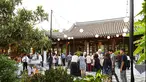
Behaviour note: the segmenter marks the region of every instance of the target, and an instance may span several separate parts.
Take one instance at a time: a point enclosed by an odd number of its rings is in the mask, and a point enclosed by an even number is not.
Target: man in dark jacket
[[[95,54],[94,56],[95,64],[94,65],[95,71],[99,71],[101,68],[100,61],[98,57],[98,54]]]
[[[112,64],[112,75],[114,75],[117,81],[118,82],[119,82],[117,75],[115,72],[115,66],[116,58],[114,52],[113,54],[113,50],[109,50],[109,52]]]
[[[122,61],[120,71],[121,81],[123,82],[127,82],[126,71],[127,58],[126,54],[125,56],[125,51],[126,50],[122,49],[121,48],[120,53],[122,56]]]
[[[52,62],[53,58],[51,54],[49,54],[48,58],[49,68],[50,70],[52,66]]]
[[[63,65],[64,67],[65,65],[65,61],[66,57],[64,53],[62,53],[61,56],[62,61]]]

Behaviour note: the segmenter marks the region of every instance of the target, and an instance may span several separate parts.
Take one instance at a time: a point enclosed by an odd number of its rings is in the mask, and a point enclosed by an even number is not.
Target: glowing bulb
[[[84,30],[82,29],[78,30],[82,33]]]
[[[56,39],[59,41],[60,41],[60,38]]]
[[[72,37],[68,37],[68,40],[72,39],[70,38]]]
[[[99,36],[100,35],[96,34],[95,37],[98,38]]]
[[[74,39],[72,36],[71,39]]]
[[[127,17],[126,16],[123,20],[125,21],[123,22],[129,22],[129,18]]]
[[[67,35],[64,35],[64,38],[67,38]]]
[[[125,34],[128,30],[126,27],[124,27],[123,31]]]
[[[110,39],[110,36],[107,36],[107,39]]]
[[[119,34],[116,34],[116,37],[119,37]]]
[[[126,36],[126,33],[123,33],[122,36]]]

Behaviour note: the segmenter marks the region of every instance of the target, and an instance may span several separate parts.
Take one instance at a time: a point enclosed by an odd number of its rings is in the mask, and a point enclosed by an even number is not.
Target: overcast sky
[[[51,8],[54,11],[53,16],[53,29],[61,29],[65,28],[66,29],[70,28],[73,23],[77,22],[90,21],[97,20],[108,19],[112,18],[125,17],[126,15],[126,4],[127,0],[23,0],[23,7],[27,8],[28,9],[35,10],[38,5],[42,5],[44,10],[50,15]],[[143,0],[134,0],[135,2],[135,7],[134,12],[135,10],[135,16],[141,9],[141,4]],[[41,27],[44,29],[49,30],[50,25],[49,22],[44,22],[38,26]]]

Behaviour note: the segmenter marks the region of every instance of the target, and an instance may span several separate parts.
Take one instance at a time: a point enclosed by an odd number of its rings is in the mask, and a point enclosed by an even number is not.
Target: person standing
[[[103,66],[103,74],[105,74],[111,77],[109,78],[105,81],[103,82],[111,82],[112,74],[112,62],[110,56],[109,52],[108,54],[107,52],[104,57]]]
[[[113,54],[113,50],[109,50],[110,57],[112,62],[112,75],[114,75],[116,79],[117,82],[119,82],[117,75],[115,71],[115,66],[116,58],[114,52]]]
[[[130,62],[131,60],[129,56],[127,54],[127,67],[128,71],[130,67]]]
[[[40,63],[41,66],[43,66],[42,63],[43,65],[42,57],[38,52],[37,58]]]
[[[61,56],[59,54],[58,59],[58,65],[61,66],[62,64]]]
[[[58,66],[59,58],[59,57],[55,52],[56,56],[56,61],[55,66]]]
[[[94,67],[96,72],[100,70],[101,68],[100,61],[98,57],[98,54],[95,54],[94,56],[95,64],[94,62]]]
[[[94,53],[91,57],[91,71],[94,71],[94,66],[95,62],[94,57]]]
[[[25,70],[26,69],[27,71],[27,65],[29,61],[29,59],[25,53],[23,59],[22,57],[23,66],[23,70]]]
[[[84,77],[86,72],[86,65],[85,58],[81,52],[79,60],[79,64],[81,72],[81,77]]]
[[[71,70],[70,68],[70,74],[76,76],[80,75],[78,73],[79,68],[78,65],[78,61],[79,59],[77,55],[75,53],[72,57],[71,64],[71,68],[70,66]]]
[[[67,68],[70,68],[70,65],[72,57],[71,53],[67,56],[67,60],[68,64]]]
[[[16,64],[18,68],[17,71],[17,75],[18,77],[21,76],[23,70],[23,66],[21,62],[21,58],[19,57],[17,58],[16,59]]]
[[[88,54],[86,58],[87,68],[88,71],[91,71],[91,56]]]
[[[104,57],[102,53],[102,49],[99,49],[97,53],[98,55],[98,59],[99,57],[101,68],[103,65]]]
[[[53,64],[54,70],[56,67],[57,57],[55,53],[53,53]]]
[[[122,54],[121,56],[120,51],[117,56],[118,68],[119,70],[121,66]]]
[[[121,48],[120,53],[122,55],[122,59],[121,62],[122,60],[120,71],[121,81],[123,82],[127,82],[126,71],[127,56],[125,55],[125,51],[126,50],[122,49]]]
[[[61,56],[62,60],[63,66],[65,66],[65,58],[66,58],[64,53],[63,52]]]
[[[48,57],[49,69],[51,69],[52,65],[53,58],[51,54],[50,53]]]

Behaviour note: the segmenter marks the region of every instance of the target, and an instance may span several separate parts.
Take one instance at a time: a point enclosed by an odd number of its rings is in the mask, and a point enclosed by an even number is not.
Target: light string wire
[[[128,5],[128,0],[126,2],[126,17],[128,17],[128,7],[129,3]]]
[[[64,17],[53,11],[53,13],[54,13],[59,16],[59,17],[63,19],[69,24],[69,23],[72,24],[72,22],[68,20]]]

